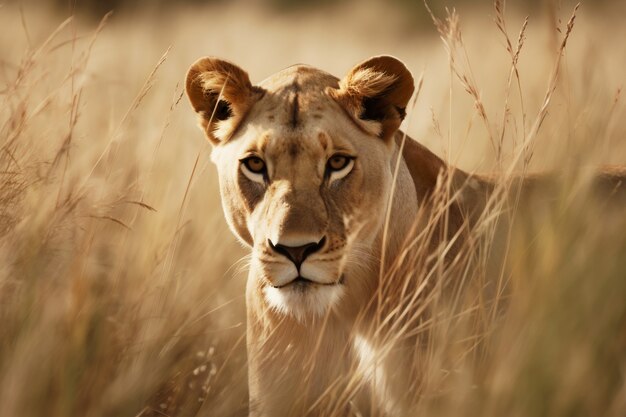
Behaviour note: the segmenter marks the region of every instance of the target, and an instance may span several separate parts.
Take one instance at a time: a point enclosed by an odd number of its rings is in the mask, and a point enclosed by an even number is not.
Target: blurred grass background
[[[529,22],[519,64],[523,102],[514,87],[505,111],[510,58],[495,22],[492,2],[457,1],[446,4],[459,10],[467,59],[459,62],[478,87],[488,120],[477,115],[476,101],[450,73],[448,55],[421,1],[285,1],[227,2],[5,1],[0,8],[0,141],[0,403],[3,416],[54,416],[243,415],[247,414],[244,289],[246,252],[229,233],[221,212],[215,171],[209,160],[210,150],[182,93],[186,68],[200,56],[212,55],[231,60],[249,72],[254,83],[293,63],[307,63],[339,76],[371,55],[392,54],[403,60],[416,76],[424,74],[424,88],[404,127],[409,134],[440,155],[470,171],[484,172],[511,164],[528,127],[542,104],[573,1],[509,2],[506,18],[513,39],[528,15]],[[626,232],[619,215],[606,229],[598,226],[604,220],[575,181],[541,219],[514,233],[510,250],[511,284],[519,293],[510,317],[490,330],[488,359],[445,369],[444,384],[430,386],[419,409],[429,415],[504,415],[623,416],[626,411],[626,286]],[[601,164],[626,164],[626,110],[622,96],[626,55],[626,14],[623,1],[584,2],[570,39],[548,114],[535,139],[531,170],[566,168],[587,174]],[[505,130],[503,161],[498,161],[488,138]],[[443,13],[444,2],[431,2],[434,13]],[[433,362],[431,372],[442,372],[443,363]]]

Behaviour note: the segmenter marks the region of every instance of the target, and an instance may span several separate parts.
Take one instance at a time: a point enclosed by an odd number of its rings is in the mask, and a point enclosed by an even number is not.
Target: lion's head
[[[186,85],[188,96],[196,112],[200,115],[202,128],[213,146],[212,159],[218,167],[223,208],[230,227],[238,237],[252,248],[251,279],[267,304],[277,311],[301,318],[322,314],[338,303],[344,294],[366,284],[358,280],[357,271],[365,269],[380,250],[376,243],[380,234],[393,176],[394,137],[405,114],[405,109],[413,91],[413,77],[401,62],[389,55],[370,59],[355,67],[341,80],[316,68],[300,65],[287,68],[256,86],[252,85],[246,72],[231,63],[213,58],[202,58],[189,69]]]

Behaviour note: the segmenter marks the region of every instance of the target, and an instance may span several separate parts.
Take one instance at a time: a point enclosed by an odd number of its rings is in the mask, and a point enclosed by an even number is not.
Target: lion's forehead
[[[247,118],[247,122],[268,127],[277,126],[294,129],[307,129],[318,124],[324,118],[341,111],[338,105],[327,93],[328,87],[335,88],[339,85],[337,78],[320,70],[308,66],[298,65],[283,70],[262,82],[260,86],[264,91],[263,97],[254,104]]]
[[[289,67],[272,75],[258,85],[270,93],[277,93],[291,86],[295,83],[299,84],[303,91],[322,91],[328,87],[337,87],[339,82],[338,78],[314,67],[298,64]]]

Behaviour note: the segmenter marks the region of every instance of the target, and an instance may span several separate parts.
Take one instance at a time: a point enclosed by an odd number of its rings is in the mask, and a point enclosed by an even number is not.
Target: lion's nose
[[[299,271],[301,265],[307,257],[314,253],[319,251],[325,245],[325,236],[318,242],[312,242],[301,246],[293,247],[280,244],[274,245],[271,240],[268,240],[269,246],[276,252],[285,256],[293,262],[298,270]]]

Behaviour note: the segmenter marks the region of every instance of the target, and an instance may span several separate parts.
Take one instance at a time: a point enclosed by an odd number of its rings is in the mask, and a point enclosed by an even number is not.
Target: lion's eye
[[[328,161],[328,165],[329,169],[335,171],[339,171],[346,167],[352,159],[348,157],[343,155],[333,155]]]
[[[265,162],[261,159],[257,157],[251,157],[244,159],[242,162],[252,173],[259,174],[263,173],[265,170]]]
[[[267,169],[266,164],[264,160],[258,157],[254,156],[250,156],[241,160],[241,170],[246,177],[251,180],[258,183],[265,184],[267,177]]]
[[[350,173],[354,165],[354,157],[347,156],[345,155],[337,154],[332,156],[328,159],[327,164],[326,172],[329,179],[329,184],[339,179],[343,178]]]

